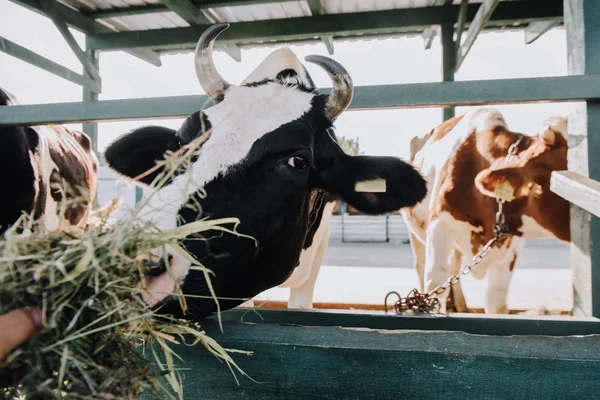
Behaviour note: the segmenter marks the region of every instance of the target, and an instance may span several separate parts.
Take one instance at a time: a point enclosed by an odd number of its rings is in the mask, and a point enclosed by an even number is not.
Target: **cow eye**
[[[288,159],[288,164],[294,168],[298,170],[302,170],[306,169],[308,165],[308,161],[304,158],[299,156],[293,156]]]

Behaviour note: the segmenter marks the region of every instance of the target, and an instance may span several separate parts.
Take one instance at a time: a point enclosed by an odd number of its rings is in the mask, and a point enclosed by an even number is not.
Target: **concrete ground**
[[[342,243],[338,241],[330,241],[315,289],[315,302],[383,304],[385,295],[393,289],[403,295],[418,286],[418,279],[413,267],[413,256],[409,244],[379,243]],[[510,309],[532,309],[545,308],[551,310],[569,310],[572,305],[570,258],[568,246],[554,240],[529,241],[515,268],[508,296],[508,305]],[[485,280],[479,281],[471,276],[466,276],[461,280],[468,307],[479,308],[483,307]],[[289,288],[273,288],[259,295],[258,299],[287,301],[289,294]]]

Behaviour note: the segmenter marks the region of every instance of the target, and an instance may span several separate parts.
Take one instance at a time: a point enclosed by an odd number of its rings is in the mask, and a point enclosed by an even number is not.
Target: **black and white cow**
[[[57,125],[35,127],[23,126],[0,126],[0,205],[0,235],[12,226],[24,213],[32,214],[35,220],[45,224],[46,229],[52,230],[66,226],[84,227],[91,212],[97,186],[98,160],[92,149],[92,142],[86,134]],[[0,106],[10,106],[18,104],[17,98],[0,87]],[[64,205],[64,214],[60,214],[61,205]]]
[[[134,179],[153,167],[167,151],[175,151],[212,126],[210,136],[198,151],[193,163],[150,198],[141,213],[160,229],[168,229],[204,218],[238,217],[241,223],[237,231],[255,238],[257,242],[230,234],[216,235],[209,240],[187,239],[182,243],[189,253],[214,272],[211,281],[222,311],[231,308],[263,291],[284,282],[296,268],[309,231],[313,232],[321,217],[322,208],[317,207],[320,197],[330,194],[338,197],[367,214],[383,213],[418,203],[426,194],[425,180],[411,166],[395,157],[348,156],[339,146],[333,130],[333,122],[350,104],[353,94],[351,78],[342,66],[327,57],[310,56],[305,59],[323,68],[334,82],[330,95],[319,94],[305,68],[290,49],[281,49],[268,56],[240,86],[230,84],[217,72],[212,57],[214,41],[229,24],[216,24],[206,30],[200,38],[195,51],[195,66],[199,82],[215,105],[203,111],[192,114],[177,131],[157,126],[143,127],[121,137],[107,147],[105,154],[107,165],[119,174]],[[200,319],[217,311],[203,272],[191,269],[189,261],[167,247],[170,258],[170,272],[149,278],[142,298],[150,305],[162,304],[161,311],[183,317],[179,302],[170,299],[175,287],[174,276],[181,285],[188,307],[187,317]],[[357,183],[374,180],[385,181],[385,191],[368,192],[356,190]],[[150,184],[159,172],[138,178],[141,184]]]

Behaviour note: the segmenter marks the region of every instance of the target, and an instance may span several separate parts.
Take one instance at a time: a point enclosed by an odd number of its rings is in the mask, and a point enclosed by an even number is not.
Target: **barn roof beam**
[[[322,0],[307,0],[312,15],[314,16],[326,14],[326,11]],[[334,55],[334,39],[332,35],[327,35],[325,36],[321,36],[321,40],[325,46],[327,50],[329,55]]]
[[[100,92],[101,89],[100,82],[94,80],[89,77],[80,74],[38,54],[5,38],[0,36],[0,51],[19,59],[69,81],[89,89],[95,92]]]
[[[547,101],[560,102],[567,101],[600,100],[600,75],[575,76],[486,80],[453,82],[437,82],[364,86],[355,87],[354,95],[350,106],[351,110],[434,107],[447,106],[470,106],[486,104],[510,104]],[[0,107],[0,125],[23,124],[41,125],[51,123],[63,123],[92,121],[151,119],[165,117],[178,118],[185,117],[197,111],[199,106],[208,100],[205,95],[190,95],[135,99],[109,100],[76,103],[23,105],[8,108]],[[331,88],[321,88],[320,92],[326,94]]]
[[[437,29],[430,27],[431,28],[426,28],[421,35],[424,41],[424,48],[427,50],[431,48],[433,41],[437,35]]]
[[[91,79],[101,84],[101,78],[97,68],[93,64],[90,59],[81,48],[72,34],[64,20],[60,14],[56,9],[58,3],[54,1],[44,3],[44,8],[58,30],[82,65],[87,76]]]
[[[91,18],[86,17],[77,11],[61,4],[57,3],[54,8],[57,13],[64,21],[67,25],[87,35],[110,32],[114,32],[114,30],[106,26],[95,21]],[[131,48],[124,51],[130,54],[157,67],[161,65],[160,57],[156,52],[146,49],[141,49]],[[47,17],[49,16],[42,4],[43,3],[36,0],[9,0],[22,6]]]
[[[429,27],[424,29],[421,35],[424,41],[424,48],[427,50],[431,48],[433,41],[437,35],[438,31],[435,27]],[[428,6],[434,6],[451,5],[453,0],[430,0]]]
[[[461,42],[462,38],[462,34],[464,30],[466,24],[467,16],[467,12],[469,4],[469,0],[462,0],[459,9],[457,23],[456,32],[455,51],[458,52]]]
[[[220,35],[219,41],[240,44],[268,43],[274,41],[311,40],[316,36],[343,36],[399,33],[410,29],[421,28],[449,22],[454,23],[459,10],[459,6],[446,6],[403,9],[343,14],[330,14],[296,18],[232,23],[230,27]],[[89,37],[88,42],[92,49],[112,51],[140,47],[162,49],[188,47],[193,48],[207,26],[98,34]],[[516,20],[527,22],[543,19],[563,17],[562,0],[546,0],[545,7],[539,7],[537,3],[525,2],[512,2],[500,3],[489,20],[496,24],[505,24],[510,25]],[[474,21],[478,10],[477,5],[468,5],[466,21]]]
[[[206,14],[189,0],[161,0],[164,5],[170,10],[178,14],[178,15],[192,26],[203,25],[209,25],[221,20],[214,14]],[[233,43],[230,43],[226,45],[220,46],[220,49],[226,53],[237,62],[241,62],[241,49]]]
[[[202,11],[198,8],[189,0],[160,0],[169,10],[174,12],[191,25],[195,25],[210,24],[214,22],[210,19],[206,17]]]
[[[489,20],[497,7],[499,3],[499,0],[483,0],[466,34],[466,37],[464,43],[460,44],[457,54],[455,71],[458,71],[463,62],[474,43],[477,37]]]
[[[83,13],[88,17],[98,19],[102,19],[127,16],[154,13],[160,13],[170,11],[164,4],[152,4],[150,5],[123,7],[100,10],[96,10]],[[201,9],[251,5],[260,4],[277,3],[291,0],[219,0],[207,1],[189,0],[196,8]]]
[[[524,30],[524,39],[526,44],[531,44],[545,33],[551,29],[557,26],[561,23],[562,19],[556,18],[550,18],[552,19],[531,22]]]

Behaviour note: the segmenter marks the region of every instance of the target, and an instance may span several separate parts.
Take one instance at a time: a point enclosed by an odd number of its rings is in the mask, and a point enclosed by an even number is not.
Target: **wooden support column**
[[[82,126],[83,132],[89,136],[92,142],[92,148],[99,160],[101,159],[98,150],[98,122],[91,122],[89,123],[83,123]],[[81,61],[84,65],[88,64],[96,73],[99,80],[100,79],[99,68],[99,59],[98,52],[93,50],[86,50],[84,55],[85,57],[85,61]],[[98,101],[98,92],[96,92],[84,87],[82,100],[86,102]],[[101,205],[98,202],[98,192],[96,192],[93,208],[97,208]]]
[[[454,33],[454,23],[445,23],[441,25],[442,60],[442,80],[445,82],[453,82],[455,77],[455,71],[456,49],[453,37]],[[443,107],[443,121],[455,117],[455,107]]]
[[[96,122],[90,123],[83,123],[83,131],[91,138],[94,152],[98,152],[98,126]],[[95,69],[98,73],[99,64],[99,60],[97,52],[92,50],[86,50],[85,55],[88,61]],[[83,92],[83,102],[98,101],[98,93],[84,87]]]
[[[574,314],[589,316],[600,317],[600,220],[576,205],[571,205],[571,257],[573,276]],[[568,58],[568,71],[570,75],[587,75],[600,73],[600,2],[596,0],[564,0],[564,18],[566,30]],[[570,148],[568,158],[568,169],[595,180],[600,180],[600,158],[591,155],[600,148],[600,103],[596,100],[586,102],[578,106],[575,113],[569,117]]]

